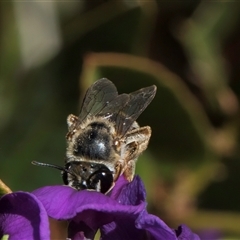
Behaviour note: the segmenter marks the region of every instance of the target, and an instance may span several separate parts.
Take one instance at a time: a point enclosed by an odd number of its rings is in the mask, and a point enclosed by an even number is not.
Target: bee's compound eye
[[[102,167],[98,170],[96,171],[92,174],[91,175],[88,180],[88,185],[90,185],[92,189],[98,190],[98,191],[102,193],[106,193],[111,187],[113,183],[113,175],[111,171],[106,167],[104,167],[106,166]]]

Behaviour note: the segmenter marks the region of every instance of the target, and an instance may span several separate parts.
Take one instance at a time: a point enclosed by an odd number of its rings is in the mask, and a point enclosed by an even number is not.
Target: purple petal
[[[85,238],[85,236],[83,232],[80,232],[76,233],[74,237],[70,239],[73,240],[85,240],[94,239],[92,238]]]
[[[155,216],[147,213],[145,210],[137,219],[124,219],[124,221],[119,220],[119,219],[113,222],[102,227],[101,231],[102,235],[102,240],[112,240],[110,239],[119,240],[123,239],[126,240],[130,240],[134,239],[143,240],[177,240],[175,233],[161,220]]]
[[[112,240],[110,239],[121,240],[121,239],[128,240],[134,239],[143,240],[147,239],[150,240],[175,240],[179,239],[183,240],[199,240],[199,238],[196,234],[192,233],[190,229],[183,225],[179,227],[176,232],[170,228],[160,219],[156,216],[147,213],[146,208],[138,215],[134,217],[137,218],[124,219],[120,219],[116,218],[114,222],[104,225],[101,229],[102,236],[102,240]],[[121,192],[117,197],[117,201],[124,205],[137,205],[141,203],[145,202],[146,196],[145,189],[140,177],[136,176],[132,182],[124,185]],[[178,235],[175,235],[177,231]]]
[[[170,228],[159,218],[158,217],[148,213],[145,210],[140,217],[136,220],[136,227],[139,229],[143,229],[149,232],[149,238],[147,239],[166,240],[175,240],[177,239],[176,235],[172,229]]]
[[[117,199],[121,192],[123,187],[129,183],[122,174],[118,179],[113,188],[110,192],[110,193],[107,194],[110,198],[115,199]]]
[[[124,178],[120,177],[113,190],[108,195],[104,195],[98,192],[85,190],[79,191],[67,186],[60,186],[44,187],[33,192],[42,203],[50,217],[60,220],[69,220],[69,232],[68,236],[72,239],[93,239],[96,232],[100,227],[102,240],[130,240],[134,239],[143,240],[147,239],[150,240],[199,240],[199,237],[191,232],[190,229],[183,225],[175,231],[168,227],[162,220],[155,216],[147,213],[146,208],[146,194],[144,186],[138,175],[130,184]]]
[[[193,233],[186,225],[181,225],[181,227],[180,225],[176,231],[177,239],[180,240],[200,240],[199,236],[198,235]]]
[[[62,220],[71,220],[69,228],[69,237],[75,238],[73,237],[79,232],[83,231],[87,238],[91,238],[95,233],[98,228],[117,219],[121,221],[125,221],[129,219],[136,219],[139,214],[145,209],[145,202],[139,202],[139,204],[135,206],[131,206],[123,205],[114,200],[107,196],[97,192],[93,191],[77,191],[71,187],[65,186],[53,186],[51,187],[44,187],[40,189],[34,191],[33,193],[42,203],[47,211],[49,216],[55,219]]]
[[[122,239],[127,240],[135,239],[142,240],[146,239],[167,240],[177,240],[175,233],[161,220],[157,217],[147,213],[144,207],[142,212],[138,215],[134,217],[130,218],[122,219],[115,218],[115,221],[109,224],[104,225],[101,229],[102,237],[103,240],[109,240],[114,239],[118,240]],[[145,189],[140,177],[136,176],[132,182],[124,186],[121,193],[117,199],[117,201],[124,205],[137,205],[141,203],[145,202],[146,196]]]
[[[45,239],[50,239],[50,234],[48,217],[46,212],[43,206],[39,200],[33,195],[29,193],[25,192],[17,192],[5,195],[0,199],[0,237],[8,233],[10,240],[27,239],[31,240],[32,239],[36,240]]]
[[[132,182],[129,183],[124,185],[121,191],[121,193],[117,199],[118,202],[124,205],[132,205],[134,206],[146,201],[146,193],[144,185],[139,176],[135,176]]]

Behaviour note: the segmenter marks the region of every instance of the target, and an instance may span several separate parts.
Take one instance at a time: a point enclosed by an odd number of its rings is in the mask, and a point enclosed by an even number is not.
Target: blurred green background
[[[240,2],[194,1],[169,1],[153,0],[145,1],[83,0],[64,2],[60,1],[0,2],[0,177],[13,191],[20,190],[29,191],[45,185],[62,184],[60,173],[50,168],[42,168],[31,165],[32,160],[63,165],[65,153],[66,117],[71,113],[78,115],[80,108],[80,102],[87,88],[97,79],[106,77],[115,83],[120,93],[129,92],[154,84],[158,87],[156,98],[140,117],[138,121],[141,126],[148,125],[152,127],[153,132],[149,148],[140,158],[137,165],[137,172],[143,179],[147,189],[149,211],[159,216],[173,228],[184,222],[195,231],[205,235],[214,231],[217,239],[240,239],[240,153],[239,149],[240,45]]]

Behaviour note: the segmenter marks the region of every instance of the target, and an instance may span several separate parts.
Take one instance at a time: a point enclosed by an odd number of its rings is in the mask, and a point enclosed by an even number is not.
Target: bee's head
[[[113,178],[113,173],[105,165],[97,163],[93,163],[76,161],[71,161],[66,164],[64,168],[59,166],[50,164],[33,161],[32,164],[39,166],[51,167],[62,171],[62,176],[64,184],[72,187],[78,190],[83,190],[85,189],[90,190],[94,190],[106,194],[112,187],[114,183]]]
[[[71,161],[66,164],[64,170],[62,173],[64,184],[68,185],[78,190],[82,190],[84,189],[91,190],[95,190],[104,194],[108,192],[111,188],[113,184],[113,174],[105,165],[98,163],[81,162],[77,161]]]

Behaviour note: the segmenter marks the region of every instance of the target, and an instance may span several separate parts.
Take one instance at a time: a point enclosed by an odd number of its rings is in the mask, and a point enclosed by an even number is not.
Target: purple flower
[[[34,191],[32,194],[26,193],[27,199],[33,199],[34,205],[39,211],[35,210],[35,213],[25,217],[24,208],[27,213],[29,210],[28,206],[23,207],[24,201],[22,204],[23,209],[20,211],[18,210],[19,205],[17,199],[13,199],[11,202],[13,213],[19,211],[15,216],[20,215],[18,223],[22,223],[26,217],[32,223],[27,225],[32,227],[28,230],[28,234],[36,234],[26,239],[38,239],[37,236],[41,239],[48,239],[47,234],[49,237],[48,223],[46,211],[49,217],[59,220],[69,220],[68,235],[71,239],[93,239],[97,230],[100,229],[102,240],[115,239],[115,240],[122,239],[126,240],[130,239],[173,240],[199,240],[198,236],[192,233],[186,226],[182,225],[175,231],[168,227],[162,220],[155,216],[147,213],[146,208],[146,203],[145,199],[146,195],[144,187],[139,177],[135,177],[131,183],[127,183],[121,176],[112,191],[107,196],[98,192],[85,190],[79,191],[67,186],[54,186],[44,187]],[[1,228],[0,235],[8,233],[12,236],[18,236],[11,239],[20,239],[14,229],[6,230],[5,226],[9,224],[9,212],[2,211],[3,208],[2,201],[5,197],[6,206],[12,194],[4,196],[0,201],[0,209],[1,213],[0,220],[0,224]],[[17,230],[20,232],[26,231],[22,228]],[[47,229],[45,232],[41,229],[45,227]],[[21,193],[16,193],[16,198]],[[45,234],[46,237],[44,238],[41,234]],[[1,215],[5,216],[4,220]]]
[[[16,192],[3,196],[0,200],[0,239],[4,235],[9,235],[9,240],[16,239],[33,239],[37,240],[44,239],[50,239],[50,232],[49,227],[48,216],[46,211],[42,204],[37,198],[37,197],[29,193],[25,192]]]
[[[181,226],[177,231],[174,231],[167,226],[164,222],[157,217],[146,212],[146,203],[145,199],[146,195],[144,187],[139,177],[136,177],[131,183],[127,183],[122,176],[111,193],[107,196],[97,192],[84,190],[79,192],[67,186],[45,187],[33,192],[43,204],[51,218],[62,220],[69,220],[69,237],[73,239],[77,239],[78,234],[83,232],[86,238],[92,239],[94,236],[96,231],[100,228],[103,240],[114,239],[140,239],[155,239],[159,240],[164,239],[172,240],[177,239],[191,239],[195,240],[200,239],[185,226]]]

